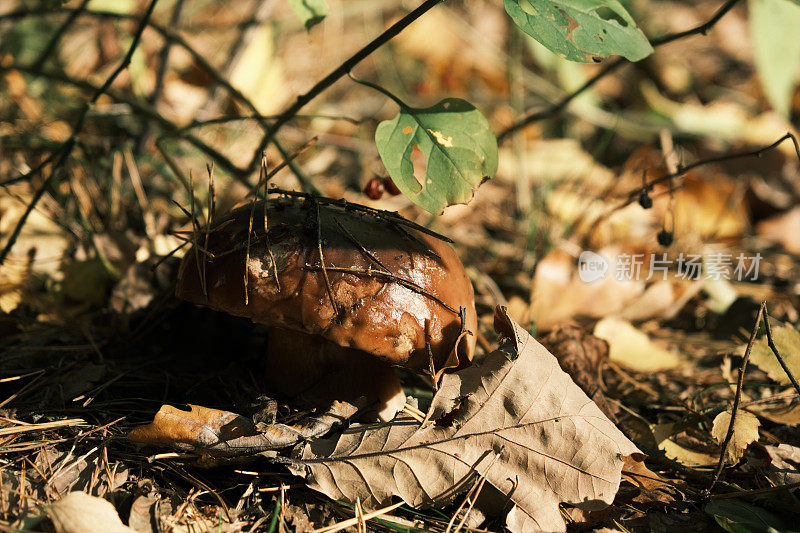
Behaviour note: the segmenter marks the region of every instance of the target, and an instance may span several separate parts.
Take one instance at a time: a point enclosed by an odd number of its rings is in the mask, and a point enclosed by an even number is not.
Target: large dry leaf
[[[81,492],[71,492],[65,497],[46,508],[47,517],[52,521],[56,533],[133,533],[134,530],[124,525],[120,519],[114,506],[106,500]]]
[[[400,417],[387,424],[353,426],[338,439],[320,439],[305,446],[293,466],[300,475],[307,475],[311,486],[335,499],[359,500],[372,509],[386,504],[396,495],[414,507],[445,503],[471,484],[477,472],[515,504],[506,522],[513,531],[562,531],[566,528],[558,506],[563,502],[585,509],[600,509],[611,503],[619,487],[624,457],[641,453],[560,368],[555,358],[501,309],[496,310],[494,327],[504,338],[500,348],[485,358],[480,364],[445,376],[423,423]]]

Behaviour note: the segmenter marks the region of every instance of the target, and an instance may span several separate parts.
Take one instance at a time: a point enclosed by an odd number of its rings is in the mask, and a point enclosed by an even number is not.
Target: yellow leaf
[[[772,328],[772,335],[776,347],[789,369],[795,377],[800,376],[800,333],[790,326],[781,325]],[[789,385],[790,381],[786,373],[769,347],[765,334],[754,343],[751,353],[751,362],[767,373],[770,378],[783,385]]]
[[[734,423],[733,435],[726,451],[726,462],[733,463],[738,462],[749,444],[758,440],[759,435],[758,430],[760,423],[757,417],[750,412],[739,410]],[[714,438],[721,444],[724,442],[731,422],[731,412],[725,411],[715,417],[711,433]]]
[[[642,372],[650,372],[675,368],[680,364],[681,358],[676,354],[653,343],[646,334],[638,330],[629,322],[613,317],[601,319],[595,326],[594,335],[604,339],[609,343],[609,355],[610,359],[634,370]]]

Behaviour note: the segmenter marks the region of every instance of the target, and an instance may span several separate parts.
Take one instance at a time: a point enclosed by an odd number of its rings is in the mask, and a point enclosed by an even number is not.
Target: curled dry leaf
[[[559,366],[555,358],[500,308],[495,312],[495,328],[503,337],[502,345],[479,364],[445,376],[422,424],[401,415],[388,424],[351,426],[340,438],[315,440],[303,448],[291,467],[299,474],[307,476],[310,486],[333,498],[360,502],[367,507],[378,508],[397,496],[414,507],[446,503],[471,485],[479,473],[514,505],[506,522],[512,531],[562,531],[566,528],[558,506],[563,502],[587,509],[601,509],[612,502],[619,486],[625,456],[643,457],[634,444],[627,439]]]
[[[257,427],[252,420],[234,413],[189,404],[189,411],[169,405],[163,405],[156,414],[153,422],[134,428],[128,435],[129,440],[152,445],[169,445],[182,450],[197,452],[208,456],[221,457],[239,456],[292,446],[304,439],[324,434],[337,424],[350,418],[358,409],[355,405],[344,402],[333,402],[328,410],[316,416],[306,418],[295,426],[277,423]]]
[[[735,419],[733,435],[726,451],[726,461],[729,463],[736,463],[743,455],[745,450],[749,444],[758,440],[759,435],[758,428],[760,424],[758,418],[753,414],[743,410],[739,410]],[[731,411],[723,411],[714,418],[711,434],[721,445],[724,441],[731,421]]]
[[[134,530],[122,523],[113,505],[106,500],[81,492],[71,492],[63,498],[46,508],[46,514],[53,524],[56,533],[134,533]]]

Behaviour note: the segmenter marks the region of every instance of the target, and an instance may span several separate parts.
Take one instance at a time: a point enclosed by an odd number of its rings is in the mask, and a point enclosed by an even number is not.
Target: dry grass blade
[[[4,436],[13,435],[37,431],[44,431],[69,427],[85,426],[89,425],[84,419],[69,419],[51,422],[35,423],[31,424],[11,419],[3,418],[2,420],[7,423],[16,424],[16,426],[0,428],[0,436]]]
[[[356,518],[352,518],[329,526],[313,530],[311,533],[334,533],[358,524],[360,519]],[[362,516],[362,521],[367,521],[384,515],[398,508],[404,504],[404,502],[399,502]]]

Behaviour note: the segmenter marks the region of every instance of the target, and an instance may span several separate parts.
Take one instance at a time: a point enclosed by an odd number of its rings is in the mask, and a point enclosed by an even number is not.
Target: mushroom
[[[390,419],[405,401],[395,367],[404,367],[439,379],[442,372],[468,365],[474,353],[476,321],[473,289],[462,264],[447,239],[392,213],[337,200],[271,189],[280,196],[241,206],[195,236],[195,247],[183,258],[176,293],[180,298],[269,326],[266,379],[272,390],[290,397],[306,393],[322,400],[351,400],[363,396],[379,402],[381,419]]]

